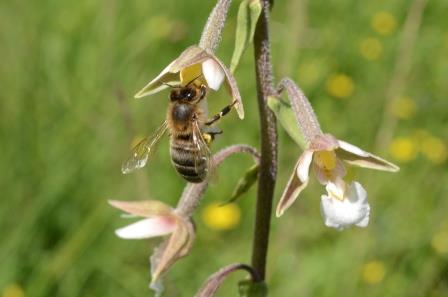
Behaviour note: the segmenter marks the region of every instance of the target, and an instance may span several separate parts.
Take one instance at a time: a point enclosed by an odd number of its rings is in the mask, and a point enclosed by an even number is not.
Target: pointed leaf
[[[262,10],[262,5],[260,0],[245,0],[241,2],[239,7],[237,19],[237,24],[235,38],[235,46],[231,61],[230,69],[232,73],[233,73],[238,65],[241,58],[248,45],[252,42],[257,22]]]
[[[269,96],[268,99],[268,106],[274,113],[282,126],[288,134],[300,147],[304,149],[306,148],[306,144],[304,139],[297,124],[297,121],[294,113],[290,105],[282,100],[278,98]]]
[[[247,170],[243,176],[242,176],[238,182],[236,187],[230,199],[226,202],[223,204],[229,204],[234,202],[249,190],[252,186],[257,180],[258,178],[259,168],[259,164],[255,164]]]

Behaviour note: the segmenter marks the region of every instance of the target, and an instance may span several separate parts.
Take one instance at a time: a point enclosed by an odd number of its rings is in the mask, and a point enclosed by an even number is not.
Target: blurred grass
[[[3,236],[0,240],[0,293],[4,297],[37,296],[152,296],[147,287],[149,276],[148,256],[156,242],[124,241],[115,237],[112,230],[126,223],[106,203],[106,199],[159,199],[175,205],[184,184],[169,164],[167,140],[162,144],[152,165],[137,174],[122,176],[119,169],[134,136],[149,134],[165,118],[167,93],[133,101],[132,95],[187,46],[196,43],[213,1],[26,1],[0,1],[0,85],[1,189],[0,224]],[[351,229],[341,233],[325,228],[320,217],[318,198],[323,189],[314,182],[282,220],[274,219],[268,271],[271,296],[448,296],[447,146],[448,122],[448,60],[447,1],[428,1],[413,47],[406,48],[411,58],[400,92],[387,97],[398,58],[403,26],[412,1],[320,1],[290,0],[276,2],[272,18],[273,58],[277,77],[288,75],[297,80],[312,101],[324,129],[344,139],[399,163],[403,170],[394,175],[353,169],[368,191],[373,212],[367,229]],[[167,296],[192,296],[206,277],[223,265],[237,261],[249,262],[255,192],[253,188],[239,203],[243,215],[237,229],[221,232],[211,229],[196,215],[198,237],[191,255],[175,265],[166,278]],[[239,141],[258,146],[257,116],[252,56],[249,49],[236,73],[248,117],[241,123],[233,113],[219,125],[226,132],[214,145],[214,150]],[[251,162],[246,156],[235,156],[220,169],[218,183],[210,188],[199,212],[210,203],[226,201],[238,177]],[[388,111],[396,123],[389,132],[394,137],[379,149],[375,140],[388,102],[405,97],[415,110],[404,115],[402,109]],[[300,151],[284,132],[280,130],[280,162],[277,198]],[[232,11],[218,54],[228,61],[232,50],[236,4]],[[209,97],[210,110],[216,111],[228,102],[224,91]],[[234,296],[236,281],[242,276],[233,276],[220,291],[220,296]]]

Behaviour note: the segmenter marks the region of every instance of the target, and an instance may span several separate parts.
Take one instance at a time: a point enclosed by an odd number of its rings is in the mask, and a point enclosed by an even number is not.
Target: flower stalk
[[[213,53],[216,49],[221,39],[222,31],[224,27],[227,16],[228,10],[232,0],[219,0],[211,13],[203,30],[199,44],[199,48],[200,47],[208,51]]]
[[[291,106],[293,110],[301,131],[307,143],[310,143],[316,135],[323,135],[322,131],[316,115],[310,103],[301,89],[289,78],[285,78],[280,81],[277,92],[278,91],[279,95],[284,90],[286,91],[290,100]]]
[[[275,92],[272,81],[273,81],[272,68],[270,57],[269,25],[269,14],[270,0],[262,0],[263,7],[261,15],[256,26],[254,38],[254,55],[256,63],[255,67],[257,87],[257,93],[260,121],[261,154],[260,169],[257,198],[252,255],[252,266],[259,275],[261,281],[264,281],[266,272],[266,263],[268,248],[273,198],[277,173],[277,134],[276,119],[273,113],[269,108],[267,104],[268,96],[273,95]]]

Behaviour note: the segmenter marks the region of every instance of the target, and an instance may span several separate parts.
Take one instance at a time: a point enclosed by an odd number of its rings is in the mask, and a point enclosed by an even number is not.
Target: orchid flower
[[[290,79],[283,79],[280,87],[286,89],[300,127],[307,143],[306,148],[296,163],[292,174],[277,206],[276,215],[281,216],[293,203],[308,184],[310,169],[313,170],[319,183],[325,186],[328,195],[321,196],[321,209],[327,226],[340,229],[353,224],[362,227],[367,226],[370,210],[367,200],[367,193],[358,182],[352,183],[349,190],[344,179],[346,173],[345,164],[385,171],[395,172],[399,170],[397,166],[381,158],[363,150],[358,147],[336,138],[332,135],[323,133],[312,108],[308,100],[300,89]]]
[[[194,45],[189,47],[182,52],[179,57],[172,61],[162,72],[135,95],[135,98],[139,98],[157,93],[173,84],[183,86],[192,83],[199,85],[203,84],[213,90],[217,91],[224,82],[231,95],[231,102],[235,102],[235,108],[240,119],[244,119],[244,111],[242,102],[235,78],[225,64],[214,55],[214,53],[221,39],[222,31],[224,26],[231,0],[219,0],[215,6],[208,19],[203,31],[198,45]]]
[[[240,118],[244,119],[244,112],[241,97],[235,79],[228,68],[210,51],[194,45],[187,48],[178,58],[173,61],[155,78],[151,81],[141,90],[134,97],[139,98],[154,94],[174,84],[184,86],[189,83],[204,84],[209,88],[213,90],[218,90],[224,81],[231,95],[231,100],[236,102],[235,107]]]
[[[143,217],[143,219],[122,228],[116,230],[116,235],[121,238],[126,239],[143,239],[169,235],[171,236],[156,250],[152,259],[151,271],[152,273],[152,284],[156,283],[160,277],[174,262],[188,254],[192,246],[195,235],[193,224],[189,218],[178,213],[168,205],[158,201],[153,200],[139,201],[130,201],[132,202],[111,200],[110,205],[134,216]]]

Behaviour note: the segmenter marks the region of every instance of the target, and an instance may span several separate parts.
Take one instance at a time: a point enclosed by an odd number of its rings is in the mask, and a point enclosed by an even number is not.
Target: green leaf
[[[233,73],[237,67],[242,56],[249,43],[251,43],[254,35],[257,22],[262,10],[262,5],[261,0],[243,0],[239,7],[237,19],[237,24],[235,38],[235,46],[231,61],[230,68],[231,72]]]
[[[238,198],[248,191],[257,180],[258,179],[259,165],[260,164],[255,164],[247,170],[243,176],[242,176],[238,182],[236,187],[231,197],[228,201],[223,204],[227,204],[235,202]]]
[[[282,100],[278,98],[270,96],[268,99],[268,104],[269,108],[273,111],[280,123],[289,135],[302,149],[306,149],[306,143],[301,133],[294,113],[290,105]]]
[[[250,280],[244,280],[239,282],[239,297],[266,297],[268,292],[267,286],[265,282],[254,282]]]

